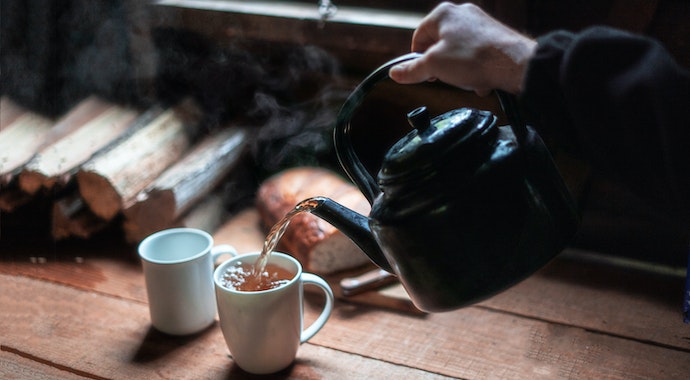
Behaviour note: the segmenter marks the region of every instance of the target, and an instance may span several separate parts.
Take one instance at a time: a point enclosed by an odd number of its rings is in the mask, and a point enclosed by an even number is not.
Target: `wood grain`
[[[111,220],[121,211],[124,204],[153,181],[166,169],[179,159],[189,147],[191,143],[191,137],[187,134],[185,122],[177,116],[174,109],[167,109],[143,128],[138,128],[115,146],[94,157],[82,166],[76,176],[80,194],[94,214],[107,221]]]
[[[0,378],[7,380],[22,380],[26,379],[41,380],[52,380],[56,379],[73,380],[84,380],[84,374],[77,374],[73,372],[68,368],[51,366],[51,363],[46,363],[40,359],[20,351],[16,350],[9,346],[0,346]]]
[[[344,370],[357,357],[373,361],[361,368],[361,374],[374,375],[368,369],[383,363],[451,377],[468,378],[657,378],[682,379],[690,370],[690,350],[687,344],[688,330],[671,306],[660,307],[654,296],[666,287],[649,286],[659,281],[642,273],[625,271],[627,275],[653,289],[638,302],[634,289],[628,297],[624,296],[630,284],[617,284],[618,276],[608,267],[592,264],[578,268],[579,263],[564,258],[514,288],[484,303],[452,312],[420,316],[338,301],[331,321],[300,351],[304,356],[291,370],[331,374]],[[40,257],[33,250],[0,265],[0,303],[5,311],[1,334],[12,349],[106,378],[116,373],[135,376],[152,371],[156,363],[172,362],[194,375],[215,378],[234,372],[227,359],[207,354],[224,348],[217,328],[187,341],[170,341],[158,336],[149,337],[146,297],[140,267],[134,256],[134,249],[114,246],[99,252],[90,247],[49,252]],[[320,297],[309,295],[305,310],[306,320],[315,319],[322,301]],[[135,347],[146,346],[143,357],[162,356],[145,363],[125,363],[126,359],[137,355]],[[307,345],[326,349],[323,361],[309,358]],[[577,294],[596,301],[579,307],[572,306]],[[107,360],[89,365],[96,354],[84,353],[84,344]],[[113,347],[101,347],[88,341],[113,341]],[[645,320],[646,326],[639,326],[628,313]],[[588,327],[597,321],[603,321],[595,331]],[[36,349],[51,344],[59,349]],[[314,368],[318,363],[332,369]],[[158,351],[173,350],[169,356]],[[342,358],[333,352],[348,353]],[[560,321],[549,316],[559,314]],[[193,375],[185,372],[177,377]],[[207,348],[190,347],[198,344]]]
[[[197,144],[177,162],[173,164],[136,196],[124,201],[122,212],[125,218],[123,227],[127,241],[137,243],[150,234],[161,229],[170,227],[186,212],[214,190],[226,177],[237,164],[247,144],[246,131],[237,127],[229,127],[213,135],[207,137]]]
[[[690,335],[672,295],[682,288],[682,278],[672,273],[653,272],[582,259],[577,252],[570,252],[518,285],[480,304],[447,313],[415,315],[338,300],[329,322],[309,343],[302,346],[296,364],[276,377],[336,378],[343,373],[352,373],[353,378],[380,378],[381,373],[398,378],[530,378],[685,379],[690,371]],[[10,354],[37,362],[28,366],[38,371],[44,364],[97,378],[129,377],[224,378],[243,374],[228,360],[218,325],[192,338],[171,338],[150,330],[141,269],[133,246],[112,244],[105,241],[79,245],[64,244],[3,252],[0,263],[0,340],[3,355]],[[234,243],[242,253],[253,250],[262,238],[255,210],[249,209],[228,221],[214,235],[217,244]],[[305,323],[315,319],[323,302],[320,295],[306,294]]]
[[[18,306],[4,313],[0,328],[3,342],[1,359],[12,354],[48,365],[44,372],[50,374],[53,369],[60,369],[89,378],[205,379],[251,378],[232,363],[217,323],[200,333],[189,337],[175,337],[164,335],[150,328],[146,304],[122,299],[112,295],[95,294],[64,286],[28,278],[0,275],[0,284],[4,290],[0,296],[0,304]],[[346,373],[349,378],[370,378],[372,374],[383,373],[403,379],[443,378],[437,375],[318,346],[305,343],[300,349],[297,360],[292,366],[278,374],[276,378],[336,378]],[[23,367],[29,367],[34,373],[38,364],[23,363]],[[15,369],[22,364],[8,360]]]
[[[49,132],[52,125],[52,121],[46,117],[30,112],[25,112],[14,119],[0,131],[0,188],[10,183],[25,164],[30,160]]]
[[[35,194],[43,185],[44,177],[41,172],[42,162],[46,162],[41,158],[44,152],[51,156],[55,151],[50,151],[53,144],[61,141],[77,131],[82,127],[108,110],[113,105],[95,96],[85,98],[81,101],[67,113],[61,117],[56,122],[45,135],[43,135],[35,151],[36,155],[26,166],[19,175],[19,185],[22,191],[28,194]],[[55,162],[48,162],[51,164]]]

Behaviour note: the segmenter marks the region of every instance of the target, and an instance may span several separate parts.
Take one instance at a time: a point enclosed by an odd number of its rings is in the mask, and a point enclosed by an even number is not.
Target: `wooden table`
[[[570,251],[559,257],[540,272],[507,291],[477,305],[446,313],[423,315],[338,300],[330,321],[312,340],[301,346],[295,364],[270,378],[325,379],[430,379],[455,378],[478,379],[561,379],[690,379],[690,326],[682,322],[681,308],[684,278],[679,273],[641,270],[607,263]],[[208,379],[251,378],[231,362],[217,322],[202,333],[187,337],[170,337],[155,331],[150,326],[143,275],[133,247],[106,240],[0,250],[0,379],[67,379]],[[256,232],[237,225],[227,225],[214,234],[217,242],[235,244],[240,251],[255,250]],[[322,301],[309,295],[305,309],[307,322],[314,319]]]

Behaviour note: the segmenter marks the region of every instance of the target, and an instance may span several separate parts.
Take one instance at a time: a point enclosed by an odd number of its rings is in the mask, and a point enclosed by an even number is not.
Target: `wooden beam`
[[[307,44],[321,47],[338,58],[342,64],[350,69],[367,72],[390,59],[409,52],[412,33],[425,14],[421,13],[341,6],[333,16],[324,21],[318,14],[318,2],[307,3],[280,1],[209,1],[165,0],[155,3],[151,9],[153,27],[175,27],[193,31],[211,38],[222,44],[243,41],[255,41],[285,44]]]
[[[404,29],[414,29],[419,23],[423,15],[419,13],[399,11],[390,9],[381,9],[346,6],[337,5],[337,11],[328,16],[322,15],[319,11],[319,1],[307,2],[279,1],[256,1],[210,0],[161,0],[154,3],[159,6],[202,10],[279,18],[291,19],[303,21],[313,21],[336,24],[343,24],[386,27]]]

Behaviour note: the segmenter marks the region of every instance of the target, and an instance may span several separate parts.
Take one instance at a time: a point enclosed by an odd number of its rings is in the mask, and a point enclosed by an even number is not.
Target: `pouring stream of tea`
[[[268,262],[271,254],[277,245],[278,242],[285,232],[292,218],[296,215],[303,212],[310,212],[320,205],[321,201],[317,198],[309,198],[299,203],[290,211],[277,223],[272,227],[264,242],[261,253],[254,264],[252,275],[257,278],[263,273]]]

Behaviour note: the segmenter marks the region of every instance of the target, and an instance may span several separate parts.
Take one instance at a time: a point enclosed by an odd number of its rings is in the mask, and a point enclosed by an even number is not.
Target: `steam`
[[[209,131],[231,123],[253,126],[255,136],[252,140],[251,154],[259,170],[269,173],[291,166],[327,164],[332,146],[330,131],[335,120],[335,113],[347,94],[338,90],[339,65],[336,59],[321,49],[313,46],[287,45],[264,47],[251,51],[235,46],[218,47],[197,34],[181,30],[159,29],[153,33],[159,52],[159,73],[157,81],[157,91],[165,102],[173,104],[188,96],[192,96],[203,110],[202,128]]]
[[[70,0],[54,4],[31,0],[3,0],[1,41],[3,53],[0,57],[2,92],[29,109],[55,117],[63,115],[82,98],[96,94],[116,103],[132,105],[144,109],[157,102],[170,106],[191,98],[202,114],[197,133],[208,133],[228,125],[249,126],[254,135],[250,152],[256,170],[265,175],[296,165],[330,165],[334,163],[330,133],[336,114],[346,95],[338,86],[340,68],[336,59],[318,47],[284,44],[279,46],[238,40],[222,45],[196,33],[178,28],[148,28],[142,9],[126,2],[96,2],[85,0]],[[319,1],[320,12],[325,20],[333,16],[336,9],[331,1]]]
[[[249,126],[251,133],[248,164],[234,171],[232,176],[224,185],[225,206],[232,212],[234,207],[245,205],[253,199],[257,185],[271,174],[290,167],[309,165],[335,168],[337,164],[332,144],[332,130],[337,112],[348,94],[339,83],[340,67],[336,59],[323,50],[314,46],[288,45],[254,46],[250,49],[240,43],[219,47],[200,36],[187,31],[162,29],[153,33],[158,52],[157,92],[163,100],[172,104],[191,95],[199,105],[205,118],[200,127],[206,132],[229,125]]]

